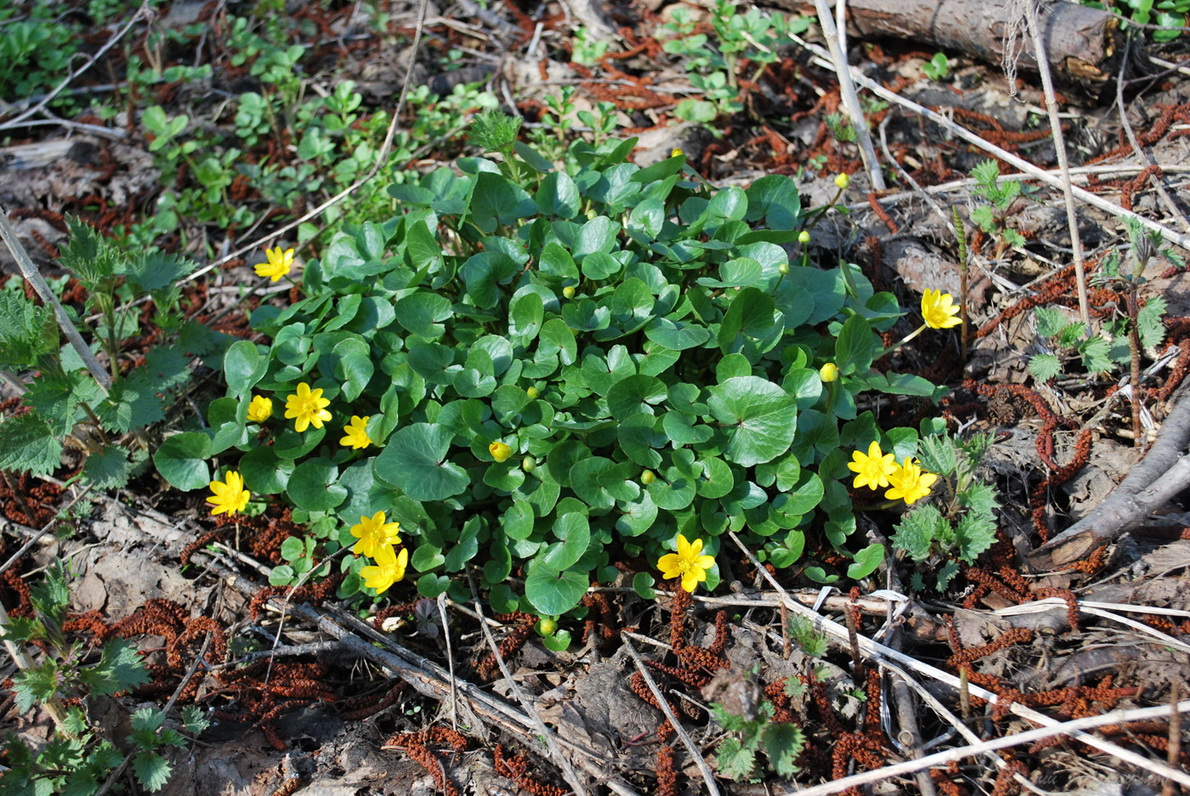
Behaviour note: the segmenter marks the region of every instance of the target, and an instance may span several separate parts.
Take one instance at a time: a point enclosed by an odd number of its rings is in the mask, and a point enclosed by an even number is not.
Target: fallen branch
[[[479,625],[511,692],[515,695],[526,715],[532,722],[536,732],[548,748],[552,758],[558,762],[564,778],[577,796],[586,796],[587,792],[568,759],[561,753],[555,733],[546,726],[530,700],[525,696],[524,692],[513,677],[487,624],[481,621]],[[451,688],[451,696],[453,701],[457,682],[452,669],[449,673]],[[444,636],[449,637],[448,627],[443,613],[443,622]],[[483,615],[477,598],[474,607],[476,612]]]
[[[837,28],[832,18],[827,0],[815,0],[820,27],[829,47],[832,67],[837,75],[842,103],[852,124],[872,190],[882,191],[887,188],[871,140],[867,121],[856,93],[847,59],[845,40],[845,31]],[[845,0],[836,0],[841,11]]]
[[[962,53],[992,65],[1000,66],[1004,47],[1006,20],[1011,18],[1008,7],[1012,0],[848,0],[848,33],[860,39],[897,38],[923,48],[929,47]],[[1042,4],[1039,14],[1046,44],[1045,59],[1061,82],[1095,94],[1108,84],[1121,57],[1119,23],[1109,12],[1068,2]],[[768,4],[787,10],[801,10],[808,0],[764,0]],[[1038,71],[1035,55],[1027,52],[1018,64],[1031,74]]]
[[[1190,484],[1190,457],[1182,456],[1190,440],[1190,398],[1183,397],[1162,423],[1158,438],[1144,458],[1108,496],[1085,517],[1029,554],[1026,559],[1034,569],[1046,570],[1081,559],[1092,550],[1110,541],[1139,524],[1153,511],[1164,505]]]
[[[1043,88],[1045,102],[1061,178],[1061,186],[1071,242],[1081,320],[1090,329],[1091,325],[1086,273],[1083,259],[1082,246],[1075,209],[1065,140],[1059,116],[1059,109],[1043,38],[1049,30],[1044,31],[1033,0],[1018,0],[1025,11],[1028,32],[1032,42]]]

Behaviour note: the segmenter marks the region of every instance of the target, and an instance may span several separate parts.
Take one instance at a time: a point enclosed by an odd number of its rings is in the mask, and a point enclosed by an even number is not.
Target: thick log
[[[993,65],[1000,65],[1006,37],[1016,19],[1010,17],[1011,0],[847,0],[848,35],[864,39],[898,38],[924,47],[963,53]],[[1039,6],[1039,18],[1044,30],[1044,42],[1055,79],[1067,85],[1075,85],[1095,95],[1115,76],[1122,52],[1118,20],[1104,11],[1067,2],[1056,2]],[[1019,41],[1017,67],[1022,74],[1036,74],[1036,61],[1027,34]],[[805,0],[764,0],[768,4],[790,11],[807,11]]]

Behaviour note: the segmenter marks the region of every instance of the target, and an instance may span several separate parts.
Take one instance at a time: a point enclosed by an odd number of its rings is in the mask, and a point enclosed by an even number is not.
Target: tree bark
[[[847,0],[848,34],[862,39],[893,38],[906,40],[928,47],[960,52],[994,65],[1001,63],[1006,36],[1010,28],[1011,0]],[[1065,85],[1074,85],[1096,95],[1115,75],[1122,52],[1118,20],[1104,11],[1067,2],[1040,5],[1038,11],[1048,58],[1055,77]],[[1017,64],[1022,73],[1036,74],[1036,61],[1026,33]],[[763,0],[767,4],[789,11],[807,11],[805,0]]]

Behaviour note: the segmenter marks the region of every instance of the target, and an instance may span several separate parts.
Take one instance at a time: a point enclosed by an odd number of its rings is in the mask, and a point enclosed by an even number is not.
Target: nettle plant
[[[926,470],[939,476],[939,487],[933,490],[934,500],[907,513],[897,525],[891,540],[894,547],[918,565],[912,579],[913,588],[919,591],[928,587],[944,590],[959,571],[959,563],[971,564],[995,542],[998,525],[995,512],[999,505],[999,491],[994,485],[977,477],[977,471],[992,441],[990,434],[976,434],[965,440],[956,439],[945,433],[939,419],[939,434],[921,438],[921,464]]]
[[[180,280],[193,271],[193,262],[161,252],[131,253],[82,222],[69,220],[70,239],[61,249],[59,264],[74,276],[86,297],[82,310],[91,317],[80,317],[70,304],[64,310],[63,324],[73,325],[81,334],[79,342],[103,359],[94,359],[98,374],[89,371],[76,348],[62,343],[54,311],[25,297],[23,280],[12,278],[0,292],[0,369],[13,374],[11,381],[24,389],[22,401],[27,410],[0,421],[0,469],[44,475],[58,470],[65,448],[83,460],[82,476],[100,488],[120,488],[146,464],[150,447],[146,429],[164,420],[166,410],[191,376],[191,357],[211,353],[218,345],[218,336],[197,322],[185,320],[180,308]],[[157,340],[134,367],[125,350],[150,332]]]
[[[881,431],[872,412],[859,409],[866,392],[937,397],[940,390],[920,377],[873,371],[884,332],[903,314],[892,294],[876,292],[855,266],[793,266],[784,244],[808,238],[797,188],[788,176],[765,176],[748,188],[711,189],[690,172],[681,153],[644,168],[627,162],[636,140],[571,144],[562,169],[516,140],[517,122],[495,114],[478,117],[471,139],[494,157],[471,157],[389,190],[400,210],[394,217],[345,230],[301,275],[302,299],[288,307],[261,306],[250,319],[261,340],[233,343],[223,361],[228,394],[211,405],[211,430],[182,435],[194,470],[188,488],[206,486],[210,456],[229,469],[213,486],[215,511],[242,511],[252,493],[278,496],[312,516],[333,517],[337,531],[312,531],[320,563],[348,546],[374,556],[343,556],[341,597],[381,592],[412,568],[420,594],[470,596],[463,570],[473,565],[495,611],[529,610],[550,618],[574,610],[592,583],[611,583],[624,563],[647,570],[684,537],[706,545],[685,550],[696,564],[717,553],[723,533],[736,530],[763,560],[785,568],[800,560],[808,539],[855,557],[846,575],[865,578],[882,562],[879,544],[851,553],[856,517],[848,490],[850,449],[881,442],[904,461],[917,454],[918,433],[909,427]],[[721,562],[698,574],[712,590],[722,577]],[[815,565],[805,573],[825,583],[840,577]],[[645,592],[654,580],[642,571],[635,584]]]
[[[7,768],[0,781],[4,793],[23,794],[69,793],[84,796],[100,792],[114,771],[121,769],[125,756],[101,730],[100,723],[89,714],[97,698],[118,695],[150,682],[142,656],[124,639],[113,639],[94,649],[69,640],[62,629],[70,606],[66,567],[57,561],[48,568],[45,577],[30,588],[31,616],[0,618],[6,647],[20,670],[11,679],[16,708],[25,714],[42,705],[54,720],[56,731],[36,750],[11,732],[4,739]],[[166,715],[155,707],[144,707],[129,716],[129,733],[123,739],[131,751],[127,758],[141,786],[150,793],[162,789],[169,779],[173,767],[161,753],[171,746],[184,748],[189,740],[174,728],[165,726]],[[183,727],[194,736],[200,734],[209,725],[198,707],[188,706],[182,709]]]

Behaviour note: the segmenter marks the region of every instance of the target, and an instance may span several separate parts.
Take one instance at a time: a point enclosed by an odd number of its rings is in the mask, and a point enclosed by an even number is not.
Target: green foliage
[[[709,19],[715,36],[696,31],[697,24],[688,9],[677,7],[671,21],[662,26],[665,35],[661,36],[664,50],[683,59],[692,86],[701,97],[681,100],[673,111],[678,118],[710,125],[721,116],[729,116],[743,110],[738,88],[741,78],[757,83],[767,66],[778,59],[777,48],[792,42],[791,36],[808,30],[811,19],[803,16],[789,18],[782,14],[764,12],[754,6],[740,14],[738,5],[727,0],[717,0]],[[749,64],[755,69],[750,72],[745,71]],[[708,127],[717,134],[716,127]]]
[[[947,56],[941,52],[936,52],[933,57],[922,66],[922,70],[926,77],[932,80],[938,81],[945,80],[950,74],[950,65]]]
[[[977,434],[966,440],[959,440],[944,434],[924,436],[920,442],[921,464],[925,470],[939,475],[941,487],[935,486],[935,500],[927,504],[916,506],[902,517],[891,540],[895,548],[905,553],[910,560],[925,567],[919,569],[916,578],[923,585],[929,580],[941,591],[958,571],[955,562],[972,563],[995,542],[998,527],[995,514],[999,506],[999,494],[995,486],[978,479],[977,470],[992,440],[989,434]]]
[[[60,16],[52,4],[34,4],[27,18],[4,21],[4,35],[0,37],[0,101],[13,102],[31,97],[51,88],[68,73],[71,60],[78,49],[82,28],[73,26]]]
[[[559,616],[573,610],[591,583],[614,579],[612,553],[655,560],[672,549],[677,533],[704,539],[711,556],[728,528],[743,534],[763,558],[787,567],[800,557],[806,530],[820,517],[832,522],[832,542],[843,552],[855,523],[848,493],[840,423],[857,420],[856,397],[867,390],[935,396],[928,382],[871,372],[880,337],[900,315],[892,296],[876,293],[857,270],[793,266],[778,243],[795,240],[803,217],[797,190],[787,176],[764,177],[749,188],[715,191],[684,179],[681,156],[642,168],[628,162],[633,142],[573,143],[560,170],[519,142],[499,160],[465,158],[414,183],[389,186],[399,214],[345,228],[302,274],[303,297],[290,307],[261,306],[250,319],[262,342],[237,341],[222,359],[228,395],[211,405],[209,431],[193,432],[165,475],[193,488],[203,484],[193,469],[215,454],[241,473],[250,492],[282,495],[296,507],[334,514],[344,531],[321,542],[328,557],[352,541],[346,529],[378,511],[397,522],[423,597],[447,590],[467,563],[480,565],[495,608]],[[280,409],[303,383],[322,391],[333,420],[299,434]],[[365,417],[370,447],[355,450],[338,443],[351,416]],[[270,398],[278,409],[265,424],[248,423],[247,407],[254,394]],[[817,375],[821,362],[838,358],[842,377],[827,391]],[[523,596],[512,592],[507,578],[514,568],[525,572]],[[512,449],[506,460],[492,457],[495,442]],[[881,559],[867,552],[860,567],[869,572]],[[348,556],[342,565],[357,575],[361,562]]]
[[[1061,307],[1041,307],[1033,311],[1038,334],[1048,351],[1032,356],[1028,364],[1029,372],[1040,382],[1046,382],[1065,374],[1076,364],[1086,373],[1105,374],[1128,368],[1131,355],[1129,342],[1131,322],[1126,318],[1116,318],[1105,323],[1100,334],[1088,335],[1086,326],[1070,317]],[[1160,294],[1150,298],[1137,312],[1137,325],[1142,349],[1152,350],[1162,342],[1166,332],[1163,320],[1167,307],[1165,299]],[[1131,286],[1125,279],[1125,288]]]
[[[732,715],[722,704],[712,703],[711,707],[713,719],[730,735],[722,740],[716,750],[716,766],[720,774],[726,778],[741,781],[759,781],[758,770],[761,760],[777,776],[790,778],[800,770],[793,762],[801,754],[805,741],[804,734],[796,725],[773,721],[774,710],[771,703],[764,701],[758,705],[753,716]]]
[[[787,635],[808,657],[821,658],[825,657],[829,647],[829,641],[825,633],[818,630],[809,618],[799,615],[789,616],[787,627]]]
[[[1187,27],[1187,15],[1190,15],[1190,0],[1117,0],[1107,4],[1109,8],[1126,16],[1136,23],[1142,25],[1156,25],[1158,29],[1150,30],[1140,29],[1140,35],[1151,37],[1152,41],[1159,43],[1172,41],[1182,34],[1177,28]],[[1087,2],[1081,4],[1102,8],[1105,4],[1101,2]]]
[[[104,643],[97,660],[80,645],[71,643],[63,636],[61,628],[69,602],[66,569],[58,563],[48,568],[44,578],[30,588],[35,617],[13,619],[3,628],[6,642],[22,646],[35,660],[33,667],[21,669],[12,677],[16,708],[25,714],[39,705],[51,706],[61,718],[57,732],[36,753],[12,733],[6,739],[7,770],[0,779],[0,788],[6,793],[35,795],[53,793],[92,794],[97,792],[125,757],[108,738],[103,738],[81,707],[61,708],[64,703],[85,705],[88,698],[117,695],[150,682],[139,651],[120,638]],[[185,747],[187,740],[175,729],[165,726],[165,715],[157,708],[143,708],[131,715],[131,733],[126,739],[133,749],[132,769],[144,790],[152,792],[162,789],[170,777],[171,766],[158,751],[163,746]],[[186,731],[196,735],[206,729],[207,721],[196,707],[183,709],[183,721]]]
[[[85,313],[98,319],[92,328],[82,321],[76,323],[81,334],[94,340],[92,347],[111,363],[112,388],[106,394],[71,347],[59,348],[58,328],[52,312],[32,302],[16,290],[0,291],[0,367],[31,374],[24,401],[30,412],[0,420],[0,469],[39,474],[52,473],[57,467],[66,441],[85,456],[83,476],[102,488],[123,487],[147,460],[145,428],[164,419],[164,409],[190,378],[189,356],[209,353],[213,340],[182,320],[176,283],[192,271],[193,263],[157,252],[132,253],[80,221],[68,219],[71,236],[61,250],[60,264],[78,279],[86,294]],[[162,342],[148,351],[142,364],[124,371],[118,367],[126,340],[140,335],[138,317],[146,300],[152,300],[156,311],[153,322],[166,334]],[[131,433],[138,438],[135,445],[122,438]]]
[[[974,168],[971,173],[976,182],[973,193],[985,199],[989,204],[978,206],[971,211],[971,220],[984,231],[998,240],[1000,254],[1006,248],[1025,245],[1025,238],[1008,224],[1018,199],[1027,197],[1028,193],[1019,180],[1000,180],[999,166],[995,160],[985,160]]]

